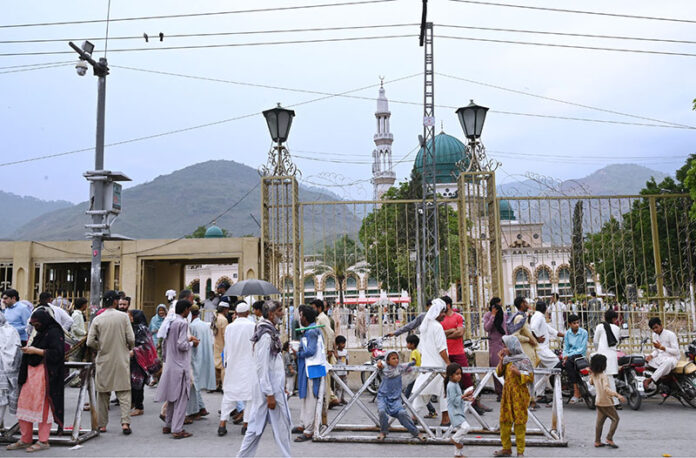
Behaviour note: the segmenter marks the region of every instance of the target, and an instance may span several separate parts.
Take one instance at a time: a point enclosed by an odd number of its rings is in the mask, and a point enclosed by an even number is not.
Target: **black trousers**
[[[577,369],[575,362],[576,359],[581,357],[584,355],[570,355],[565,362],[566,363],[561,362],[555,367],[562,368],[566,371],[569,381],[574,384],[580,382],[580,375]]]
[[[144,388],[139,389],[133,388],[131,390],[132,401],[132,405],[134,409],[144,410],[144,404],[143,406],[144,398]]]

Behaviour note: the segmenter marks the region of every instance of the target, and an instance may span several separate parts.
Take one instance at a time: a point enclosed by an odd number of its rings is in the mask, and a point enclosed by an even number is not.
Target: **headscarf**
[[[533,372],[533,366],[531,361],[523,351],[520,341],[516,336],[507,335],[502,338],[503,342],[510,354],[504,357],[503,362],[504,365],[511,363],[521,371]]]
[[[282,347],[280,339],[280,335],[277,329],[270,320],[266,318],[262,318],[255,327],[254,333],[251,339],[254,345],[257,343],[264,334],[269,334],[271,339],[270,353],[273,358],[281,352]]]
[[[19,335],[16,329],[7,323],[6,317],[0,311],[0,390],[10,390],[17,387],[17,378],[22,355],[20,348],[21,344]]]
[[[503,325],[504,316],[504,312],[500,304],[497,303],[493,305],[492,304],[491,309],[495,308],[497,310],[496,314],[494,318],[494,326],[498,332],[502,335],[506,335],[505,329]]]
[[[165,316],[167,312],[167,306],[163,304],[159,304],[156,309],[155,314],[151,320],[149,328],[152,333],[156,333],[160,328],[164,319],[164,317],[160,317],[158,312],[162,308],[165,312]]]
[[[437,319],[443,310],[445,310],[446,306],[445,302],[441,299],[437,298],[432,301],[432,305],[428,310],[419,328],[420,334],[423,335],[427,334],[427,333],[431,327],[436,325],[441,326]]]
[[[603,325],[605,332],[608,347],[614,347],[616,346],[618,341],[617,340],[615,335],[611,327],[611,323],[605,321],[604,320]]]
[[[517,312],[508,317],[506,325],[508,334],[511,335],[522,329],[522,328],[526,322],[525,316],[524,312],[518,310]],[[516,323],[515,324],[515,318],[522,315],[523,319]]]

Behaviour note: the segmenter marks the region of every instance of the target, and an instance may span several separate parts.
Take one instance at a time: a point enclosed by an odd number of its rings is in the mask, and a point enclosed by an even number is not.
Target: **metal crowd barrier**
[[[74,373],[70,371],[64,380],[65,386],[78,376],[80,379],[80,390],[78,396],[72,427],[65,426],[63,430],[52,428],[49,438],[49,444],[69,445],[72,446],[82,443],[99,435],[97,418],[95,386],[94,381],[95,365],[91,362],[65,362],[65,367],[67,370],[76,369],[80,371]],[[14,442],[20,439],[19,428],[18,423],[0,435],[0,442]],[[89,398],[89,409],[91,420],[91,425],[90,429],[85,429],[81,428],[81,422],[83,411],[84,401]],[[34,439],[38,439],[38,431],[36,427],[34,430]]]
[[[383,440],[378,440],[376,435],[362,435],[354,433],[379,431],[379,419],[376,411],[367,407],[360,397],[379,372],[375,366],[367,365],[352,365],[329,369],[327,375],[321,381],[315,416],[313,442],[369,443],[399,443],[422,444],[417,438],[388,436]],[[526,433],[528,446],[564,447],[568,445],[563,417],[563,404],[561,388],[561,376],[553,377],[553,393],[550,426],[545,425],[534,410],[528,410],[528,418],[537,427],[527,427]],[[450,438],[457,428],[426,424],[425,420],[413,407],[413,402],[423,389],[436,377],[444,374],[446,368],[418,367],[413,370],[419,373],[430,373],[426,382],[408,398],[402,393],[402,401],[405,408],[416,421],[416,427],[427,436],[426,444],[451,444]],[[473,426],[463,443],[467,445],[500,445],[499,425],[490,425],[467,401],[466,406],[467,421]],[[329,376],[351,399],[347,402],[327,424],[322,424],[322,417],[324,413],[325,383]],[[478,397],[488,382],[494,377],[504,384],[504,380],[495,376],[495,368],[462,367],[463,373],[483,375],[480,382],[475,388],[474,397]],[[354,392],[347,385],[334,371],[346,372],[372,372],[359,389]],[[348,424],[340,422],[349,410],[356,405],[364,412],[369,422],[365,424]],[[560,369],[536,369],[534,375],[560,375]],[[390,432],[406,432],[405,428],[392,425],[396,418],[390,418]],[[338,430],[349,434],[335,434]],[[447,402],[443,398],[438,402]]]

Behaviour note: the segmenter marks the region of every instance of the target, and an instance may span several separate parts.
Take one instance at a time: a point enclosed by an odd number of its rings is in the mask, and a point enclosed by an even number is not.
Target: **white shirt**
[[[617,346],[609,347],[607,337],[603,323],[601,323],[595,328],[594,341],[596,349],[596,353],[606,356],[607,362],[606,371],[607,375],[614,375],[618,374],[618,363]],[[620,330],[617,325],[611,324],[611,329],[618,343],[620,336]]]
[[[253,356],[253,346],[251,341],[255,328],[255,324],[250,318],[239,317],[225,328],[225,343],[224,350],[225,376],[223,382],[224,398],[233,401],[242,401],[251,400],[258,378],[255,370],[255,364]]]
[[[549,304],[548,311],[550,315],[550,320],[551,324],[554,328],[562,330],[566,329],[564,317],[564,312],[568,311],[566,306],[563,302],[559,301],[558,302]]]
[[[664,346],[666,350],[655,349],[652,353],[652,357],[657,360],[662,360],[666,358],[672,358],[676,360],[680,357],[680,351],[677,337],[675,333],[664,328],[661,334],[652,333],[652,342],[658,342]]]
[[[531,318],[530,323],[530,330],[534,333],[536,337],[544,337],[544,342],[539,342],[539,346],[548,348],[549,344],[550,338],[558,336],[558,331],[551,326],[546,322],[545,315],[539,311],[535,311]]]
[[[65,331],[70,331],[73,324],[73,319],[68,314],[65,310],[60,307],[51,304],[50,306],[54,313],[54,317],[57,322],[62,326]]]

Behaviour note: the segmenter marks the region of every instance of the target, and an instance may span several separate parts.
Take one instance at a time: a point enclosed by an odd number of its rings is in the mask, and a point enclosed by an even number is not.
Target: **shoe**
[[[130,416],[132,417],[136,416],[140,416],[144,414],[144,410],[140,409],[134,409],[130,412]]]
[[[576,397],[577,396],[572,396],[569,402],[571,404],[575,404],[580,401],[580,398]]]
[[[192,436],[192,433],[187,432],[186,430],[182,430],[181,432],[176,433],[172,433],[173,438],[176,439],[180,439],[187,438]]]
[[[614,449],[620,448],[619,447],[619,446],[612,442],[613,443],[607,443],[606,445],[611,448]]]
[[[292,434],[302,434],[304,432],[304,428],[300,427],[294,427],[291,431]]]
[[[295,442],[301,442],[310,441],[312,440],[312,436],[308,436],[303,434],[301,434],[294,439]]]
[[[330,401],[328,408],[331,409],[334,407],[338,406],[340,405],[339,401],[335,400],[331,400],[333,401]]]
[[[219,426],[217,432],[218,436],[223,436],[227,434],[227,431],[226,426]]]
[[[130,427],[129,424],[124,423],[122,426],[122,433],[125,435],[129,435],[133,432],[132,431]]]
[[[242,423],[243,419],[243,415],[244,411],[240,411],[233,419],[233,424],[237,425],[238,424]]]
[[[16,442],[11,444],[6,447],[7,450],[17,450],[27,448],[31,446],[33,444],[29,443],[25,443],[20,440]]]
[[[185,416],[184,424],[187,425],[192,424],[194,420],[193,420],[192,416],[187,416],[186,418]]]
[[[166,422],[166,418],[165,415],[160,414],[159,417],[163,422]]]
[[[548,404],[552,402],[552,400],[545,395],[538,398],[537,398],[536,402],[539,403]]]
[[[424,418],[437,418],[438,416],[437,412],[431,412],[427,414],[426,414]]]
[[[476,404],[483,412],[490,412],[494,409],[488,407],[481,402],[480,399],[477,399]]]
[[[208,416],[209,414],[209,412],[205,409],[201,409],[198,413],[197,415],[201,417]]]
[[[614,406],[616,410],[623,410],[623,406],[620,404]]]
[[[480,415],[484,415],[485,413],[485,411],[477,404],[479,403],[474,403],[473,406],[474,410]]]
[[[493,454],[493,456],[497,457],[501,457],[512,456],[512,451],[510,450],[500,449],[502,450],[495,451]]]
[[[163,427],[162,429],[162,433],[165,434],[171,434],[171,428],[169,427]]]

